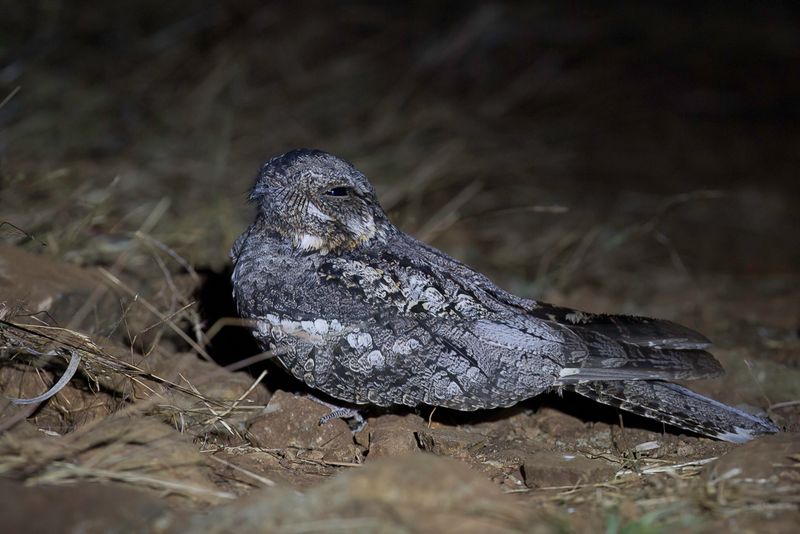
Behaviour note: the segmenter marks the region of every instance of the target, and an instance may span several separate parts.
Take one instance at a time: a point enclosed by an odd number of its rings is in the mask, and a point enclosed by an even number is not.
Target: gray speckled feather
[[[568,387],[596,400],[713,437],[734,441],[777,430],[768,420],[755,417],[660,380],[702,378],[721,374],[721,366],[705,349],[711,343],[697,332],[670,322],[638,317],[589,314],[517,297],[502,290],[478,272],[399,231],[386,218],[367,179],[349,163],[320,151],[298,150],[276,157],[263,166],[250,198],[260,209],[255,222],[237,241],[232,251],[234,296],[242,317],[255,320],[254,335],[263,348],[277,349],[279,363],[305,383],[343,401],[360,404],[416,406],[422,404],[468,410],[511,405],[555,387]]]

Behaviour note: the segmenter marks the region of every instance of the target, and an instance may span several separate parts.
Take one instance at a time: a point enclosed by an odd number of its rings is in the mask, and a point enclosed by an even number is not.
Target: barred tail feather
[[[775,433],[780,430],[771,420],[745,412],[694,392],[680,385],[661,381],[642,380],[626,382],[620,381],[594,382],[583,382],[566,387],[596,401],[703,435],[725,441],[736,443],[742,443],[750,440],[759,435]]]

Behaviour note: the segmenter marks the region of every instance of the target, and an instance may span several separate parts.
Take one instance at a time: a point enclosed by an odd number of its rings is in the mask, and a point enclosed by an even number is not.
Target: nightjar
[[[716,377],[723,371],[717,360],[705,350],[711,344],[703,335],[669,321],[641,317],[587,313],[515,296],[494,285],[487,277],[436,249],[400,231],[388,220],[368,179],[351,164],[323,151],[302,149],[274,157],[262,167],[249,197],[259,210],[254,223],[238,238],[231,252],[233,293],[241,317],[252,320],[254,337],[264,349],[273,350],[281,365],[309,386],[347,403],[379,405],[434,406],[471,410],[508,406],[555,388],[568,389],[595,400],[687,430],[726,441],[741,442],[760,434],[778,432],[778,428],[769,420],[709,399],[670,381]]]

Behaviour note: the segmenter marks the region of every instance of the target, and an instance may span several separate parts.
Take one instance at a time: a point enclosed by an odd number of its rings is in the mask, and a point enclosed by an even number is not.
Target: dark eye
[[[335,187],[323,193],[328,196],[340,197],[349,196],[349,188],[345,187]]]

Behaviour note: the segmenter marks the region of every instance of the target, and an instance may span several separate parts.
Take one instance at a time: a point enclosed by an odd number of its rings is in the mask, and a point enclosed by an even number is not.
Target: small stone
[[[371,462],[377,459],[403,456],[419,452],[419,445],[416,435],[417,431],[425,428],[424,421],[418,416],[412,414],[405,416],[385,415],[370,421],[369,446],[369,453],[366,461]]]
[[[264,414],[254,419],[249,427],[247,436],[255,446],[270,449],[285,449],[290,448],[319,451],[325,461],[350,462],[359,461],[361,454],[360,450],[354,443],[351,431],[346,422],[341,419],[335,419],[320,425],[320,419],[329,413],[330,409],[306,397],[277,390],[270,400]]]
[[[417,433],[421,447],[425,450],[441,456],[449,456],[465,458],[473,455],[488,444],[488,436],[477,432],[470,432],[455,428],[444,428],[432,429],[424,428]]]
[[[615,468],[603,460],[593,460],[578,454],[542,451],[527,455],[523,460],[523,465],[522,469],[526,485],[531,488],[540,487],[557,487],[599,482],[609,479],[615,472]]]

